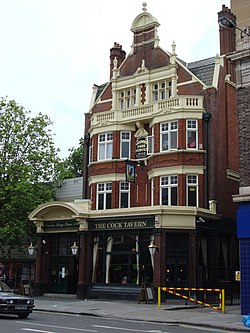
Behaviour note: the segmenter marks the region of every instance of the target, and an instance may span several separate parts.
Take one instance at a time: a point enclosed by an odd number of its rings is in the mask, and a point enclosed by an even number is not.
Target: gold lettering
[[[95,224],[95,229],[106,229],[106,223],[101,223],[103,224]]]

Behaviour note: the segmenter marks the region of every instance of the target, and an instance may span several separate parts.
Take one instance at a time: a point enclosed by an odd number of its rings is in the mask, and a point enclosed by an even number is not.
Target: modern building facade
[[[49,292],[76,293],[79,298],[94,297],[137,297],[141,283],[152,283],[156,286],[235,288],[234,273],[238,269],[238,261],[235,215],[236,206],[232,203],[232,194],[237,193],[239,184],[238,137],[236,102],[235,69],[225,55],[234,49],[235,42],[224,28],[220,32],[220,55],[188,64],[178,57],[175,42],[169,52],[161,48],[157,30],[159,23],[143,3],[143,10],[133,21],[131,29],[133,36],[132,48],[128,56],[118,42],[110,49],[110,76],[108,82],[99,86],[94,85],[90,109],[85,115],[85,147],[83,185],[83,199],[76,202],[53,202],[40,206],[30,214],[30,219],[36,224],[38,236],[36,272],[36,289],[38,294]],[[226,15],[234,19],[229,9],[223,5],[220,15]],[[155,254],[150,253],[149,246],[155,248]],[[71,250],[78,250],[77,255],[72,255]]]

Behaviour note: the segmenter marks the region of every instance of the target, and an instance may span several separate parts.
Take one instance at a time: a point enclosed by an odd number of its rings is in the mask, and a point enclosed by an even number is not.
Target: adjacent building
[[[235,49],[235,40],[227,29],[220,28],[220,55],[187,64],[178,54],[174,41],[168,52],[161,47],[157,29],[160,24],[154,16],[149,13],[144,2],[142,11],[132,22],[132,47],[130,53],[126,53],[117,41],[110,50],[110,76],[107,82],[101,85],[94,85],[90,109],[85,115],[85,123],[83,193],[82,199],[73,202],[59,201],[47,203],[38,207],[30,215],[30,219],[36,224],[38,237],[35,290],[39,295],[45,292],[76,293],[79,298],[94,297],[137,297],[141,283],[152,283],[156,286],[206,287],[231,289],[238,288],[233,274],[239,269],[235,216],[236,208],[231,196],[238,192],[239,178],[238,127],[235,75],[235,68],[225,55]],[[227,7],[223,6],[219,16],[228,16],[232,21],[236,18]],[[155,248],[155,253],[151,254],[148,247]],[[71,250],[78,252],[73,256]]]
[[[238,203],[237,218],[237,234],[240,241],[240,268],[241,290],[241,313],[247,315],[250,311],[250,272],[249,268],[250,258],[250,252],[249,248],[250,240],[250,172],[249,168],[250,162],[250,112],[249,108],[250,102],[250,20],[250,3],[246,0],[231,0],[231,7],[237,18],[236,41],[236,50],[228,54],[226,58],[230,59],[236,68],[237,98],[239,126],[240,174],[240,183],[239,194],[233,197],[234,202]]]

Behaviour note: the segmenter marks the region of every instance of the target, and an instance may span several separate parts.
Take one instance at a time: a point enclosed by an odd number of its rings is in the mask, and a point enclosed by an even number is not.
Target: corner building
[[[83,200],[69,203],[63,202],[48,203],[37,208],[30,216],[37,226],[39,243],[38,247],[36,284],[38,292],[59,292],[53,283],[62,284],[61,292],[77,293],[78,298],[138,298],[141,283],[152,283],[156,286],[224,288],[232,290],[237,287],[234,280],[234,273],[238,268],[238,247],[235,228],[235,207],[232,203],[232,194],[237,193],[239,184],[238,165],[238,139],[236,105],[235,70],[226,58],[224,49],[233,47],[226,31],[220,31],[221,55],[187,64],[177,56],[175,42],[169,52],[162,49],[157,30],[160,24],[148,11],[144,2],[142,11],[132,23],[133,43],[128,56],[117,42],[110,50],[110,80],[101,86],[94,85],[90,109],[85,115],[85,147],[83,185]],[[70,248],[74,241],[78,248],[78,256],[71,255]],[[233,15],[224,5],[219,15]],[[150,255],[149,244],[156,246],[155,255]],[[66,273],[63,279],[57,280],[63,266]],[[45,243],[49,248],[46,256]],[[66,225],[65,220],[73,222]]]

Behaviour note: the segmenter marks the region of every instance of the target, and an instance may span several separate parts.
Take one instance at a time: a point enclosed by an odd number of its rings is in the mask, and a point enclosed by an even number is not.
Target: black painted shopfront
[[[151,283],[155,286],[184,287],[203,287],[212,288],[222,285],[231,285],[229,272],[234,271],[233,262],[233,252],[229,249],[234,247],[234,236],[230,230],[225,234],[223,225],[221,223],[221,232],[215,232],[216,221],[209,220],[205,223],[196,225],[196,216],[192,214],[192,208],[184,208],[191,215],[185,215],[180,208],[170,214],[168,210],[164,213],[160,208],[155,208],[154,214],[145,214],[145,210],[136,210],[134,215],[111,214],[107,211],[104,216],[98,212],[92,212],[87,201],[77,203],[53,202],[39,206],[29,217],[37,226],[36,261],[36,267],[34,287],[34,295],[41,295],[45,293],[64,294],[72,294],[81,299],[89,298],[138,299],[141,285],[147,283]],[[156,248],[154,256],[150,256],[149,245],[153,242]],[[77,249],[77,253],[73,256],[72,249],[73,244]]]

